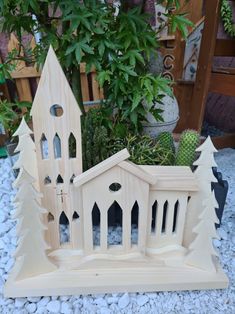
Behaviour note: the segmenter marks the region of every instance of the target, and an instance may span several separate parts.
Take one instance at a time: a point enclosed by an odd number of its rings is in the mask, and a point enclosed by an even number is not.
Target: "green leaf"
[[[84,43],[81,43],[80,46],[84,52],[91,54],[94,54],[93,48],[92,48],[88,45]]]
[[[132,108],[131,106],[131,111],[133,111],[139,104],[142,98],[141,94],[140,94],[137,92],[135,92],[133,99]]]
[[[70,54],[75,50],[77,45],[78,45],[78,43],[74,43],[74,44],[68,47],[65,53],[65,55],[69,55]]]
[[[77,44],[75,52],[76,59],[78,63],[79,64],[80,64],[82,57],[82,51],[80,45],[81,44]]]
[[[135,128],[137,128],[137,122],[138,118],[137,113],[136,111],[132,111],[130,114],[130,119],[133,124],[134,124]]]
[[[102,58],[105,50],[105,46],[103,42],[101,41],[98,47],[99,54]]]
[[[102,71],[98,74],[97,79],[101,87],[103,87],[104,84],[107,80],[109,84],[110,82],[110,76],[111,72],[109,71]]]

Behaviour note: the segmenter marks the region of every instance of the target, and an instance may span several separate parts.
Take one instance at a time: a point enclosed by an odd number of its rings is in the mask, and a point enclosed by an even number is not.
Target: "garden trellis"
[[[52,48],[50,48],[47,56],[33,104],[32,111],[34,141],[30,138],[31,131],[23,119],[15,135],[19,137],[18,151],[20,156],[15,167],[21,169],[14,186],[18,188],[15,200],[16,208],[13,217],[18,219],[17,235],[21,238],[15,255],[15,265],[5,285],[5,296],[12,297],[110,292],[176,290],[222,288],[228,287],[228,280],[219,263],[212,242],[213,238],[217,237],[215,227],[217,220],[215,209],[217,205],[214,195],[211,191],[211,182],[216,181],[211,168],[216,166],[213,155],[216,151],[209,137],[197,150],[202,153],[194,165],[198,167],[193,173],[189,167],[175,166],[139,166],[128,161],[129,153],[124,149],[83,173],[82,168],[82,156],[80,119],[81,113],[67,81]],[[120,212],[122,236],[119,244],[109,243],[108,232],[108,215],[112,206]],[[100,233],[98,244],[94,242],[92,213],[94,209],[99,213]],[[61,217],[65,218],[70,229],[66,241],[62,241],[60,223]],[[133,225],[133,211],[135,211],[138,236],[135,242],[131,237]]]

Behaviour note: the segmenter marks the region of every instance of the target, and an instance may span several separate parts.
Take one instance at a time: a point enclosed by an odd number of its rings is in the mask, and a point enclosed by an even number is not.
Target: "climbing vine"
[[[221,9],[221,16],[225,32],[231,36],[231,37],[235,37],[235,24],[233,20],[233,14],[232,10],[231,5],[230,5],[228,0],[222,0]]]

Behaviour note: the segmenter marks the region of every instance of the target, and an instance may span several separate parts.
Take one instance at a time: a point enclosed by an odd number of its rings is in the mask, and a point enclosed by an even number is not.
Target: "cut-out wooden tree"
[[[197,148],[196,151],[200,152],[200,156],[193,164],[198,167],[196,169],[194,172],[199,184],[199,191],[191,196],[188,206],[187,213],[187,219],[184,236],[184,246],[187,247],[191,244],[195,237],[195,235],[192,231],[195,226],[195,221],[197,225],[199,218],[199,216],[202,212],[204,210],[203,201],[210,198],[211,190],[211,182],[218,182],[213,173],[213,167],[218,167],[214,159],[214,153],[217,151],[212,142],[210,137],[207,137],[204,143]]]
[[[41,195],[34,187],[33,185],[35,181],[33,177],[26,172],[22,167],[19,174],[15,181],[14,186],[19,189],[15,199],[16,205],[16,209],[13,215],[13,219],[18,219],[16,230],[17,236],[20,237],[18,246],[14,255],[16,259],[16,262],[13,274],[16,280],[23,279],[45,273],[56,270],[56,266],[50,262],[46,254],[46,250],[50,248],[44,240],[44,233],[46,228],[42,221],[42,215],[47,213],[46,209],[42,208],[39,203]]]
[[[193,265],[191,266],[197,267],[210,272],[216,271],[215,263],[214,260],[214,256],[218,256],[218,255],[213,246],[212,238],[216,238],[219,239],[216,232],[215,223],[219,223],[215,210],[215,208],[219,206],[215,198],[214,192],[212,190],[208,199],[203,202],[204,208],[203,212],[199,216],[200,221],[192,231],[197,234],[195,239],[189,247],[190,251],[186,258],[186,264]]]
[[[38,175],[37,161],[36,154],[36,149],[35,144],[31,137],[32,131],[28,126],[23,117],[19,127],[13,135],[14,136],[18,136],[19,141],[17,146],[15,150],[15,152],[19,152],[19,157],[14,166],[14,169],[19,169],[23,167],[27,172],[29,174],[34,178],[35,178],[34,186],[38,189],[39,188]]]

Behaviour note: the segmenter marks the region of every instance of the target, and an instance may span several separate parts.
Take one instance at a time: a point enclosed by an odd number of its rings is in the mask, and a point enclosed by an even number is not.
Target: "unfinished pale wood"
[[[200,268],[209,272],[217,272],[216,266],[214,260],[214,256],[218,256],[218,254],[215,250],[212,242],[212,238],[219,238],[216,232],[215,223],[219,223],[215,210],[216,206],[218,209],[218,204],[215,198],[213,190],[209,195],[207,199],[203,201],[204,210],[199,216],[200,222],[193,228],[193,232],[197,234],[195,240],[191,243],[189,247],[190,251],[187,256],[185,262],[190,265]]]
[[[136,262],[130,261],[128,266],[121,268],[118,263],[105,268],[97,269],[98,260],[94,260],[94,268],[88,271],[80,270],[59,270],[55,272],[16,282],[11,280],[6,283],[4,293],[5,297],[41,296],[76,295],[85,294],[132,292],[174,291],[184,290],[219,289],[228,287],[228,280],[218,263],[217,274],[212,274],[193,267],[164,267],[151,265],[149,262],[143,263],[138,267]]]
[[[193,163],[197,168],[194,173],[197,179],[199,186],[199,191],[191,195],[188,206],[186,223],[184,233],[184,240],[183,242],[184,246],[188,248],[189,246],[195,238],[195,233],[192,232],[192,230],[199,221],[199,216],[204,209],[203,202],[205,200],[208,198],[211,192],[211,182],[218,182],[213,173],[212,167],[217,166],[214,159],[214,153],[217,151],[213,145],[210,137],[208,137],[201,146],[196,149],[197,152],[201,152],[200,157]]]
[[[129,171],[119,166],[118,162],[98,175],[95,171],[95,176],[91,177],[89,181],[86,180],[81,186],[83,207],[84,211],[84,225],[86,226],[84,236],[84,249],[87,255],[105,253],[112,254],[119,254],[138,251],[144,253],[146,248],[146,230],[148,211],[149,187],[149,183],[137,174]],[[112,251],[107,242],[108,222],[107,217],[108,211],[114,202],[118,203],[122,210],[122,243]],[[101,223],[101,230],[100,247],[94,247],[92,236],[92,210],[95,203],[96,203],[100,211]],[[138,244],[135,246],[131,244],[131,211],[136,201],[137,201],[139,207],[138,220]],[[117,183],[121,185],[121,189],[115,192],[110,190],[110,185],[113,183]]]
[[[77,203],[73,185],[71,182],[72,177],[82,173],[82,158],[80,118],[81,112],[61,67],[52,48],[50,48],[43,68],[42,74],[34,100],[31,112],[33,123],[39,173],[39,178],[40,190],[44,196],[42,201],[42,205],[47,208],[54,218],[54,223],[49,223],[48,239],[51,243],[52,250],[60,246],[59,237],[59,224],[60,216],[63,210],[71,225],[73,213],[76,209],[80,217],[80,210]],[[76,141],[76,157],[70,159],[69,152],[69,138],[72,133]],[[48,146],[48,158],[43,158],[41,143],[43,134],[46,137]],[[63,109],[57,112],[62,116],[53,116],[50,111],[53,105],[58,105]],[[45,181],[48,176],[52,182],[45,184]],[[58,176],[61,176],[63,183],[57,182]]]
[[[20,238],[17,249],[16,250],[14,256],[16,260],[14,268],[11,274],[11,278],[17,281],[56,270],[56,266],[50,262],[46,254],[46,249],[49,248],[44,239],[44,231],[46,228],[43,224],[41,219],[43,214],[47,211],[40,206],[37,200],[40,196],[38,192],[34,189],[32,185],[35,180],[22,166],[16,182],[16,186],[21,188],[21,191],[25,191],[25,193],[18,193],[17,209],[13,217],[18,219],[18,222],[16,230],[17,234]],[[31,193],[28,193],[30,188]]]
[[[216,253],[213,249],[212,238],[216,236],[214,225],[217,221],[214,209],[218,206],[211,190],[211,182],[216,181],[211,168],[216,166],[213,155],[216,151],[209,137],[197,150],[202,153],[195,163],[197,169],[193,173],[189,167],[139,166],[127,160],[130,155],[125,148],[82,174],[81,132],[80,127],[80,112],[73,95],[52,49],[50,47],[32,109],[39,181],[41,194],[33,186],[35,181],[22,167],[14,185],[18,190],[14,201],[16,206],[13,217],[19,219],[16,229],[18,235],[23,236],[16,252],[16,264],[6,283],[4,292],[5,296],[14,297],[91,293],[199,289],[224,288],[228,286],[228,280],[215,257]],[[24,152],[27,160],[34,146],[33,142],[29,140],[31,131],[23,121],[15,134],[21,139],[17,149]],[[109,242],[109,214],[111,210],[119,211],[121,219],[121,239],[115,244]],[[92,214],[96,207],[100,217],[100,240],[94,243]],[[67,218],[69,229],[69,240],[65,242],[61,240],[60,221],[62,214]],[[69,154],[69,146],[68,141],[72,131],[77,143],[77,155],[73,159]],[[132,238],[134,209],[136,213],[136,220],[138,235],[137,241]],[[51,106],[55,104],[62,106],[50,112]],[[48,142],[48,155],[45,145],[45,136]],[[21,167],[24,161],[21,157],[18,162]],[[35,255],[32,254],[32,246],[37,241],[34,247]],[[42,258],[42,266],[37,264]]]
[[[22,119],[19,127],[13,135],[14,136],[18,136],[18,144],[15,150],[15,152],[19,152],[19,156],[13,167],[15,169],[19,169],[23,168],[34,178],[35,178],[34,186],[38,189],[39,189],[39,181],[38,170],[35,144],[32,139],[31,137],[32,131],[28,126],[25,121],[24,116]]]
[[[158,166],[144,165],[139,166],[147,172],[156,178],[156,183],[150,187],[151,190],[180,191],[198,191],[198,182],[196,177],[189,167],[181,166]]]
[[[128,151],[126,150],[128,149],[124,149],[119,152],[105,160],[99,163],[99,164],[92,168],[88,170],[84,173],[74,179],[74,181],[73,181],[75,186],[80,186],[87,182],[103,173],[103,172],[108,170],[117,164],[129,158],[130,156]]]

